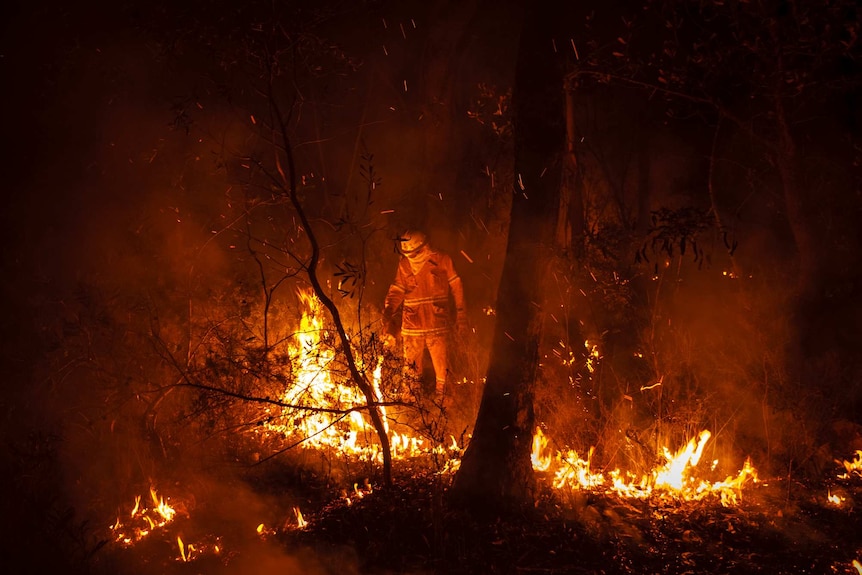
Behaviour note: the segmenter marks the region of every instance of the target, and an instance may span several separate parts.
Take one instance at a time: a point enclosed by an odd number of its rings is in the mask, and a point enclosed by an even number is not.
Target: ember
[[[827,494],[827,501],[832,504],[836,506],[841,506],[846,500],[846,498],[836,494],[833,494],[830,489]]]

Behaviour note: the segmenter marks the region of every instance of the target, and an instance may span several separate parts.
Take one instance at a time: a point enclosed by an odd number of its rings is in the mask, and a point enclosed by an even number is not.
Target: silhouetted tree
[[[539,347],[544,317],[542,283],[552,251],[561,177],[561,152],[565,137],[562,70],[552,48],[553,13],[528,2],[524,12],[513,91],[515,154],[513,198],[506,255],[498,293],[494,333],[487,378],[472,438],[465,453],[451,492],[452,498],[481,511],[515,510],[532,504],[535,481],[530,458],[534,418],[533,394],[539,367]]]

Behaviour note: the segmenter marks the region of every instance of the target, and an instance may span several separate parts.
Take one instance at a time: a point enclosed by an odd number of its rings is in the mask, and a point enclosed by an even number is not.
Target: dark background
[[[298,80],[303,105],[296,105],[295,150],[305,200],[327,231],[366,190],[360,168],[372,164],[380,180],[364,221],[376,230],[366,244],[367,282],[363,305],[377,314],[397,259],[391,241],[403,226],[420,225],[453,256],[465,283],[476,338],[471,365],[481,375],[487,361],[496,286],[504,255],[512,179],[509,115],[499,115],[500,129],[491,126],[496,98],[512,86],[518,24],[510,5],[379,1],[237,7],[228,3],[14,2],[5,9],[0,50],[3,138],[2,279],[2,386],[4,515],[13,527],[7,550],[52,566],[87,565],[94,522],[164,462],[137,422],[147,407],[130,398],[175,375],[136,339],[156,315],[170,340],[189,301],[237,301],[253,291],[253,270],[225,226],[249,198],[241,155],[262,150],[250,134],[254,79],[247,66],[228,63],[245,50],[241,30],[271,9],[320,39],[322,75]],[[807,229],[814,231],[815,270],[803,270],[774,155],[747,133],[771,129],[774,109],[761,108],[763,70],[732,50],[715,66],[671,81],[671,88],[718,101],[746,119],[738,125],[690,99],[677,99],[636,83],[583,79],[576,103],[587,240],[560,248],[554,275],[541,280],[551,303],[537,406],[539,418],[560,434],[562,443],[597,445],[609,465],[646,465],[648,448],[707,426],[718,432],[716,452],[736,462],[749,453],[766,474],[817,473],[860,447],[860,182],[858,9],[840,2],[827,12],[801,2],[797,16],[811,13],[815,36],[799,31],[798,51],[817,54],[796,68],[812,91],[787,95]],[[664,86],[657,71],[670,69],[657,55],[668,46],[663,19],[691,22],[690,15],[625,2],[560,11],[561,46],[574,39],[591,70]],[[669,245],[651,241],[662,231],[649,212],[693,208],[720,218],[688,237],[677,220],[666,229]],[[714,32],[732,47],[734,28],[719,20],[680,30],[674,41],[694,45]],[[332,242],[323,269],[359,257],[355,244],[323,231]],[[600,343],[604,366],[594,374],[584,363],[583,339]],[[262,232],[283,240],[290,216],[259,220]],[[696,238],[704,255],[680,254],[681,237]],[[171,427],[175,458],[186,450],[186,441]],[[664,396],[642,390],[663,380]],[[577,366],[558,365],[571,352]],[[830,51],[846,41],[842,56]],[[779,1],[774,14],[787,18]],[[280,293],[286,307],[294,295]]]

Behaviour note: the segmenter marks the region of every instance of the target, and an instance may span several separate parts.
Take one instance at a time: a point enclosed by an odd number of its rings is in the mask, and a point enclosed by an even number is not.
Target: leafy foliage
[[[636,262],[650,262],[647,253],[662,254],[669,258],[673,258],[677,249],[680,256],[685,256],[688,249],[692,255],[694,262],[701,266],[705,260],[709,257],[699,245],[698,240],[701,235],[713,229],[716,224],[715,219],[711,212],[692,207],[686,207],[676,210],[665,208],[652,212],[650,229],[641,249],[636,254]],[[739,244],[734,240],[732,245],[728,244],[726,231],[722,235],[731,256]]]

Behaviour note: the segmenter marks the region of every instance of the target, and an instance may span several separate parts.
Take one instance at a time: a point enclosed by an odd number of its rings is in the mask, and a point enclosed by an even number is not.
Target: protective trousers
[[[417,380],[421,378],[423,370],[424,356],[423,352],[427,347],[435,373],[435,389],[438,396],[445,391],[448,367],[447,360],[447,334],[439,334],[416,335],[403,335],[405,369],[409,375]]]

